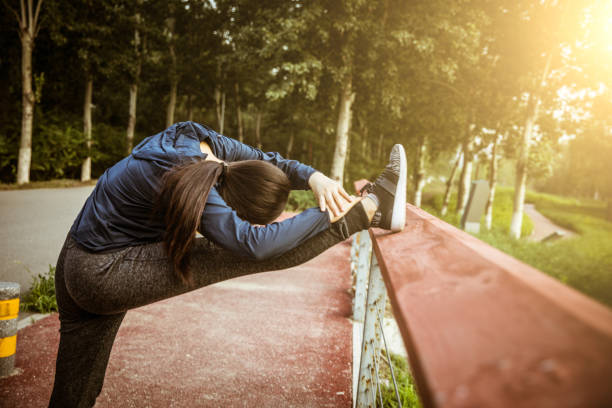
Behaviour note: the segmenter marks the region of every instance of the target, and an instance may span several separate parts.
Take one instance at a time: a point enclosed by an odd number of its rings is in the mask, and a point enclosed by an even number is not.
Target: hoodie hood
[[[151,161],[162,167],[169,168],[188,160],[201,159],[207,156],[200,151],[200,142],[207,140],[210,136],[208,129],[192,122],[180,122],[157,134],[147,137],[133,149],[131,154],[134,158]]]

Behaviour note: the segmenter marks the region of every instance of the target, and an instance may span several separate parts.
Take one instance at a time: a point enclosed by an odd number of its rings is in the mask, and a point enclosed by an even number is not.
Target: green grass
[[[97,180],[93,180],[86,182],[81,182],[80,180],[68,179],[53,179],[55,180],[41,181],[36,181],[20,185],[12,184],[0,183],[0,191],[5,190],[39,189],[44,188],[58,188],[77,187],[95,185]]]
[[[517,240],[510,237],[508,233],[512,212],[512,201],[513,189],[499,187],[494,206],[492,231],[486,231],[483,224],[481,228],[480,239],[574,288],[607,305],[612,307],[612,223],[606,220],[607,208],[604,203],[591,200],[582,200],[532,192],[527,192],[526,201],[535,204],[537,210],[557,224],[578,233],[576,237],[568,238],[549,243],[534,242],[523,239]],[[440,194],[434,194],[423,208],[438,216],[442,198]],[[528,217],[524,216],[522,236],[528,235],[534,227]],[[442,218],[451,224],[458,225],[458,219],[454,213]]]
[[[420,408],[421,404],[417,393],[415,384],[406,359],[402,356],[391,353],[391,359],[393,366],[395,376],[397,381],[399,396],[401,400],[401,404],[403,408]],[[383,404],[383,408],[395,408],[399,407],[396,396],[393,382],[384,353],[381,353],[379,360],[381,363],[381,388]],[[378,401],[376,405],[380,408],[380,404]]]
[[[508,234],[513,211],[513,189],[505,187],[497,187],[493,210],[494,219],[493,220],[492,230],[498,232]],[[448,212],[445,217],[440,217],[440,210],[442,206],[443,193],[439,193],[431,195],[423,195],[427,198],[423,205],[423,209],[451,224],[458,226],[461,221],[455,211],[457,198],[455,194],[451,195]],[[529,216],[523,215],[523,219],[521,233],[522,237],[530,235],[533,230],[533,224]],[[481,228],[484,229],[484,221]]]
[[[33,279],[33,283],[30,291],[24,299],[21,306],[23,310],[41,313],[48,313],[59,310],[58,309],[55,293],[55,267],[49,265],[49,271],[45,274],[39,274]]]

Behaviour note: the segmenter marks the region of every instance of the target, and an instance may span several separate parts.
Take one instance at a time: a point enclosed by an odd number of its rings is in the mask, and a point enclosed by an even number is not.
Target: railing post
[[[367,280],[368,280],[371,252],[371,241],[368,230],[364,230],[356,234],[354,244],[355,252],[355,291],[353,307],[353,319],[358,322],[363,322],[365,313],[365,307],[367,292]]]
[[[377,261],[376,256],[372,253],[371,260],[371,264],[368,287],[367,304],[365,314],[361,355],[358,381],[356,397],[356,408],[376,407],[376,396],[378,384],[377,363],[379,346],[381,341],[380,337],[382,328],[378,324],[377,314],[384,315],[386,300],[386,290]]]

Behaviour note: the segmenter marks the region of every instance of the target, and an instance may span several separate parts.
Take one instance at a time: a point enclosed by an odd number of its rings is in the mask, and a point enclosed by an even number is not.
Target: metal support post
[[[375,360],[381,343],[381,337],[382,327],[378,324],[377,314],[384,315],[384,311],[386,302],[386,290],[377,261],[376,256],[372,253],[371,260],[371,265],[369,277],[367,301],[364,324],[362,348],[361,354],[359,374],[356,397],[356,408],[376,407],[376,395],[378,386]]]
[[[357,241],[356,250],[356,263],[355,267],[356,275],[355,293],[353,307],[353,319],[358,322],[363,322],[365,311],[365,307],[367,292],[367,283],[368,279],[372,245],[368,230],[364,230],[356,234]]]

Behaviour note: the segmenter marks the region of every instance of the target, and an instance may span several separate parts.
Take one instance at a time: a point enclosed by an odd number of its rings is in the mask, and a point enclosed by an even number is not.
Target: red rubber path
[[[304,265],[287,270],[247,276],[204,288],[181,296],[129,311],[120,329],[113,348],[103,390],[95,407],[351,407],[351,300],[350,296],[349,247],[345,241]],[[0,380],[0,407],[46,407],[53,383],[55,357],[59,338],[57,313],[19,331],[16,366],[22,373]]]

